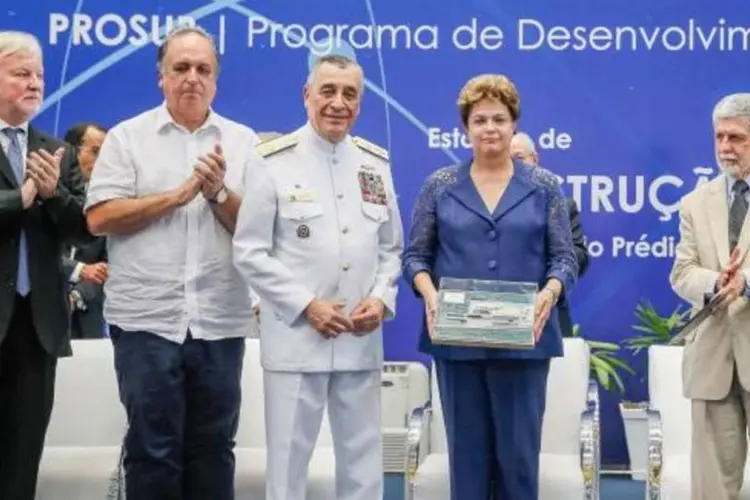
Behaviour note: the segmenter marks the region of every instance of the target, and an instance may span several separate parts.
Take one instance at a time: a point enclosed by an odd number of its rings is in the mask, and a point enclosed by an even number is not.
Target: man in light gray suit
[[[698,187],[682,200],[680,208],[680,238],[670,279],[674,291],[697,311],[717,294],[718,305],[714,313],[687,338],[683,358],[683,385],[685,397],[692,399],[691,500],[734,500],[739,498],[747,452],[748,414],[750,407],[750,296],[750,262],[747,257],[750,240],[750,225],[746,222],[750,187],[750,94],[733,94],[721,99],[712,112],[717,161],[723,173],[713,180]]]

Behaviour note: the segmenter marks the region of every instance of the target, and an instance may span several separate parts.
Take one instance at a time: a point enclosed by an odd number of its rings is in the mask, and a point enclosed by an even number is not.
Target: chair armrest
[[[659,500],[662,498],[661,491],[661,478],[663,459],[663,440],[662,419],[659,411],[650,407],[647,411],[649,436],[648,439],[648,460],[647,467],[646,500]]]
[[[587,411],[592,412],[587,414],[585,411],[582,415],[582,426],[585,419],[590,417],[591,421],[594,451],[595,471],[593,482],[593,489],[597,499],[599,495],[601,463],[601,440],[600,411],[600,405],[599,386],[596,380],[590,379],[587,389],[586,400]],[[585,425],[589,425],[587,422]]]
[[[600,401],[599,392],[599,388],[598,383],[594,380],[590,378],[588,387],[586,401],[587,405],[595,411],[595,416],[597,425],[599,423]]]
[[[429,429],[432,410],[430,401],[423,406],[414,409],[409,420],[406,444],[407,444],[407,489],[409,494],[413,492],[415,477],[423,456],[428,452]]]
[[[600,440],[598,423],[596,421],[595,409],[589,404],[588,408],[582,412],[581,417],[580,440],[580,462],[581,470],[584,482],[584,500],[599,500],[599,482],[600,468],[599,445]]]

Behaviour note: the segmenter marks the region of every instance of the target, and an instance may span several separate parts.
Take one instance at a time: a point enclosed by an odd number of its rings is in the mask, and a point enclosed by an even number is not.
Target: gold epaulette
[[[388,151],[381,147],[367,140],[357,136],[352,138],[354,142],[358,147],[367,152],[389,163],[389,155]]]
[[[294,146],[299,142],[299,136],[295,133],[290,133],[261,143],[256,146],[256,151],[261,157],[265,158]]]

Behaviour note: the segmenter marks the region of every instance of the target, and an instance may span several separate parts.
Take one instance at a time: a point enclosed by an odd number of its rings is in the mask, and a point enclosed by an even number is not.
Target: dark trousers
[[[109,329],[114,349],[120,396],[128,417],[129,428],[125,440],[124,467],[127,499],[143,500],[232,500],[234,496],[234,439],[238,425],[241,394],[240,381],[245,344],[242,338],[213,341],[196,340],[189,335],[184,344],[176,344],[149,332],[125,331],[113,325]]]
[[[16,295],[14,310],[7,334],[0,347],[0,500],[34,500],[35,496],[39,465],[43,449],[45,437],[53,405],[55,373],[57,359],[49,354],[42,348],[33,324],[30,298]]]
[[[543,416],[546,402],[546,385],[550,360],[505,359],[468,361],[435,360],[437,376],[449,452],[451,500],[538,500],[538,476]]]
[[[97,339],[107,337],[107,326],[102,315],[98,315],[87,312],[76,311],[71,314],[71,339]]]

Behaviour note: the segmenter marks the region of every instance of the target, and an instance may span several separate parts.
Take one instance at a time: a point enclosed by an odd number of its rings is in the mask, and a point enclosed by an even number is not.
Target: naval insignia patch
[[[387,205],[387,197],[384,182],[382,176],[378,173],[363,168],[359,170],[358,175],[359,184],[361,193],[361,197],[364,202],[380,205]]]
[[[298,238],[303,239],[307,239],[310,235],[310,231],[309,226],[308,226],[304,224],[298,226],[296,231]]]

